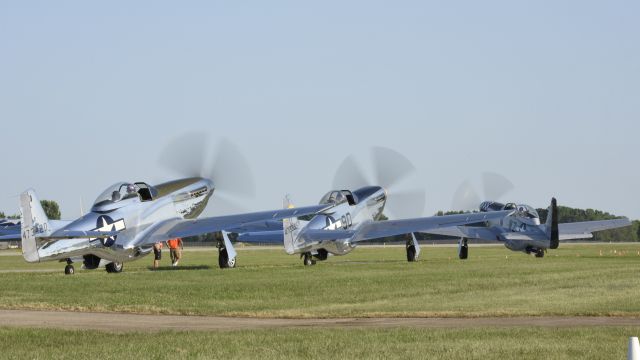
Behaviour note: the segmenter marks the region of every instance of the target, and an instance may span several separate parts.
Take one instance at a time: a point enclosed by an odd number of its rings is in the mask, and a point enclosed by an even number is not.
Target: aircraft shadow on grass
[[[193,265],[189,266],[178,266],[174,267],[170,266],[163,266],[156,268],[158,269],[153,269],[152,267],[148,267],[149,270],[156,271],[172,271],[193,270],[204,270],[211,269],[212,267],[208,265]]]

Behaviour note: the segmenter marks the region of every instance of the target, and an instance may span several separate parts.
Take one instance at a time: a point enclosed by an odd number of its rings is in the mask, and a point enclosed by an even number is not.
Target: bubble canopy
[[[146,201],[151,200],[158,192],[152,187],[144,183],[117,182],[106,189],[98,196],[94,202],[93,207],[101,207],[107,205],[114,204],[125,200],[137,198],[139,197],[142,201]]]

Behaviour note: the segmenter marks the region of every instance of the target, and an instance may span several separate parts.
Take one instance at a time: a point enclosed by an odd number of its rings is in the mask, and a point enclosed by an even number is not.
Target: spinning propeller
[[[385,212],[399,218],[410,218],[422,216],[426,203],[426,191],[419,185],[411,186],[413,178],[413,185],[418,181],[415,167],[407,157],[389,148],[379,147],[374,147],[370,150],[371,160],[367,173],[360,166],[363,162],[359,163],[353,155],[348,156],[339,166],[334,177],[333,189],[347,189],[354,190],[360,187],[378,185],[386,189],[388,197]]]
[[[509,192],[514,189],[514,185],[505,177],[496,173],[486,172],[482,174],[482,181],[484,194],[484,198],[481,199],[469,180],[465,180],[458,188],[454,194],[451,210],[456,211],[460,211],[477,210],[481,202],[487,200],[497,201],[498,200]]]
[[[256,188],[252,172],[246,158],[235,144],[226,139],[219,140],[212,152],[209,136],[200,132],[193,132],[177,137],[170,141],[161,153],[160,162],[163,166],[185,177],[201,177],[209,179],[214,182],[215,191],[211,201],[213,201],[227,212],[231,211],[238,212],[244,209],[236,203],[242,198],[246,199],[255,196]]]

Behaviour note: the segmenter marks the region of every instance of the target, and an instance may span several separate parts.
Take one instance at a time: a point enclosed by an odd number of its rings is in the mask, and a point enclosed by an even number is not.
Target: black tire
[[[545,254],[545,253],[544,249],[538,249],[535,254],[535,257],[538,258],[543,258]]]
[[[315,262],[312,258],[312,255],[309,253],[305,253],[304,256],[303,262],[305,266],[311,266],[315,264]]]
[[[414,245],[408,245],[406,248],[407,261],[409,262],[413,262],[417,261],[416,254],[416,249]]]
[[[70,264],[68,264],[67,266],[66,264],[64,271],[65,275],[73,275],[75,272],[74,266]]]
[[[219,248],[219,253],[218,262],[219,266],[221,269],[228,268],[229,266],[229,259],[227,250],[224,248],[220,249]]]
[[[111,262],[105,266],[106,271],[109,273],[121,273],[123,269],[123,264],[121,263],[115,262]]]
[[[468,245],[463,245],[460,247],[459,254],[459,258],[463,260],[467,259],[468,257]]]

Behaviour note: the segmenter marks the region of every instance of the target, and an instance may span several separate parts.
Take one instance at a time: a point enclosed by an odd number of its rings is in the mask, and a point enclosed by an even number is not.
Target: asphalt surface
[[[147,332],[172,330],[181,331],[224,331],[258,329],[297,328],[366,328],[373,329],[410,327],[415,328],[467,328],[490,327],[549,327],[553,328],[566,327],[621,326],[640,326],[640,318],[616,317],[524,317],[502,318],[347,318],[325,319],[275,319],[197,316],[149,315],[114,313],[67,312],[59,311],[0,310],[0,326],[85,330],[95,330],[125,332]]]

